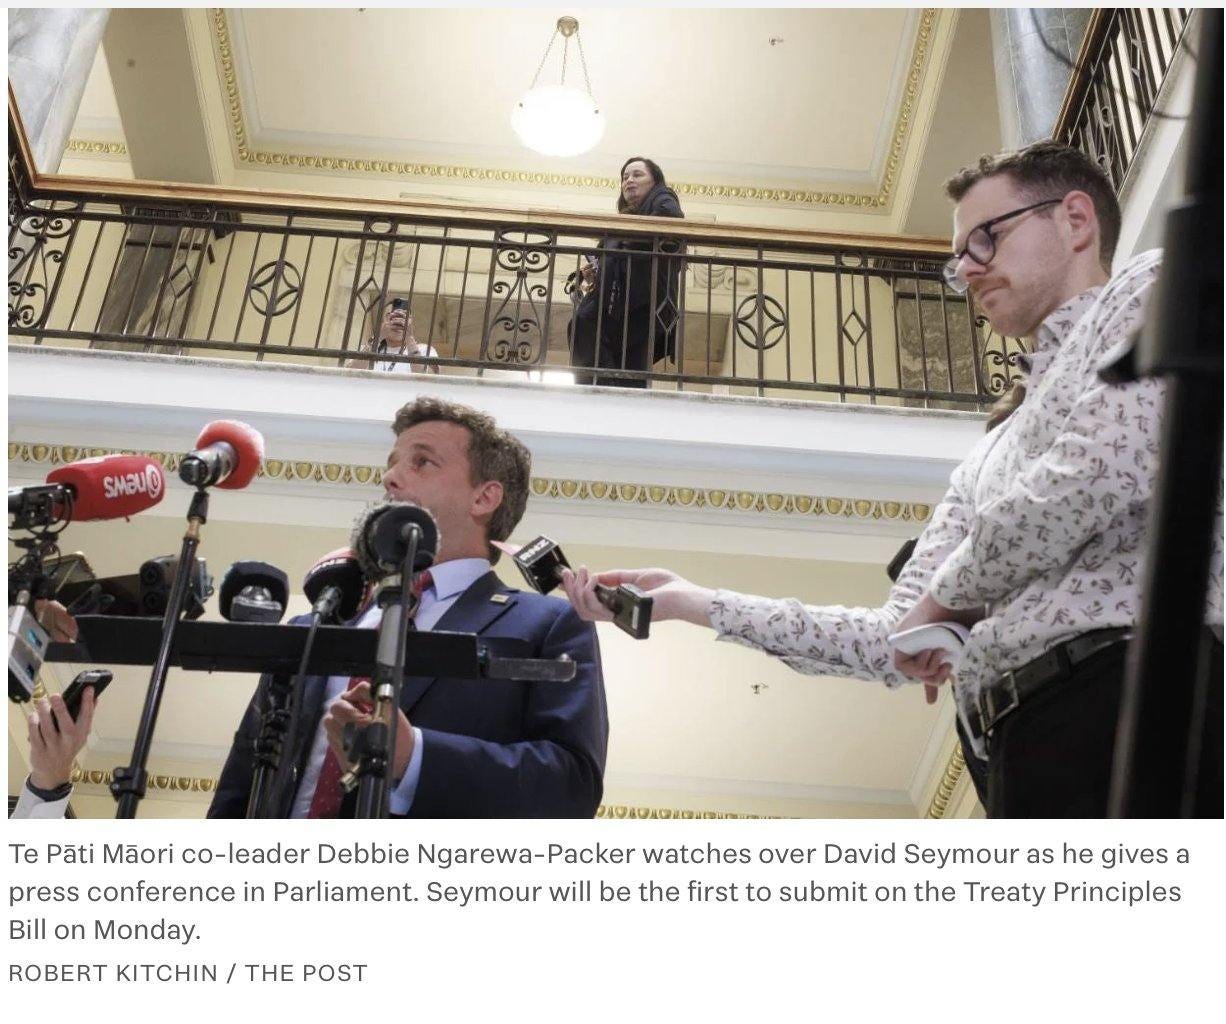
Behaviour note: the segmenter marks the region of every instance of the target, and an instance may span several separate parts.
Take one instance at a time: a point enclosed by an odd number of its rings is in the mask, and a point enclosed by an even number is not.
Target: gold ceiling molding
[[[923,523],[931,516],[931,504],[900,501],[801,495],[726,489],[533,477],[530,483],[532,493],[539,497],[578,502],[595,502],[721,510],[742,513],[835,517],[871,521],[889,520]],[[384,467],[266,458],[258,475],[266,479],[371,487],[379,485]],[[113,448],[9,441],[8,458],[10,462],[56,465],[115,452]],[[135,453],[157,459],[169,475],[177,472],[182,454],[141,450]]]
[[[263,167],[348,172],[451,179],[488,183],[575,187],[607,191],[617,190],[618,182],[611,177],[407,162],[398,160],[354,158],[316,154],[255,150],[250,148],[225,8],[212,8],[210,13],[219,72],[236,154],[240,162]],[[889,204],[913,120],[914,109],[930,55],[938,8],[924,8],[921,12],[910,64],[881,182],[875,194],[853,193],[807,189],[787,189],[679,182],[671,186],[680,194],[702,199],[722,199],[866,209],[882,213]]]
[[[223,8],[213,8],[211,12],[218,62],[228,110],[229,122],[239,160],[247,163],[252,157],[248,148],[244,117],[234,64],[225,12]]]
[[[719,509],[737,512],[781,515],[830,516],[869,520],[893,520],[926,522],[931,514],[931,505],[921,503],[718,489],[705,489],[665,485],[620,483],[532,478],[531,490],[537,496],[573,501],[600,501],[630,504]]]
[[[601,804],[595,815],[596,819],[615,820],[693,820],[728,819],[759,820],[769,816],[724,812],[640,807],[625,805],[607,805]],[[211,794],[216,791],[218,783],[215,778],[170,775],[150,773],[146,788],[152,792]],[[114,773],[109,770],[85,770],[74,767],[71,777],[72,784],[110,789]]]
[[[597,810],[595,817],[599,819],[614,820],[710,820],[715,819],[762,820],[767,819],[778,820],[778,816],[770,816],[725,812],[640,807],[625,805],[602,805]]]
[[[217,787],[217,780],[212,778],[167,775],[150,773],[147,782],[147,790],[183,793],[197,793],[206,794],[213,793]],[[70,780],[75,784],[79,784],[109,788],[113,780],[113,772],[109,770],[84,770],[75,767]]]
[[[884,175],[877,198],[877,205],[885,206],[891,196],[913,120],[914,109],[928,60],[937,11],[934,7],[922,10],[915,45],[897,121],[892,139]]]
[[[89,156],[125,156],[129,153],[125,143],[77,139],[69,139],[65,152]]]
[[[925,816],[930,819],[941,819],[945,817],[955,788],[966,770],[966,765],[960,741],[954,747]]]
[[[678,808],[664,808],[614,804],[600,804],[594,818],[601,820],[781,820],[781,816]],[[153,792],[200,794],[212,794],[217,790],[218,780],[213,778],[150,773],[146,790]],[[72,784],[109,789],[114,777],[111,770],[85,770],[74,766],[71,777]],[[936,813],[930,808],[927,818],[943,818],[945,805],[942,803],[940,811]]]

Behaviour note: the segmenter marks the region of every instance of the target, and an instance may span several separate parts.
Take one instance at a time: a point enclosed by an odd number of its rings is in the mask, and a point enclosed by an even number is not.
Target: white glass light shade
[[[605,118],[590,95],[578,89],[565,86],[544,86],[529,90],[516,103],[512,116],[512,126],[525,146],[543,155],[561,157],[579,155],[592,149],[602,138],[605,130]]]

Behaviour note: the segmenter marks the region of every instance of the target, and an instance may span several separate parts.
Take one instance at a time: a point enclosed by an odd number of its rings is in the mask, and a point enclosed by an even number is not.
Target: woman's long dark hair
[[[658,164],[652,160],[641,156],[633,156],[625,161],[619,173],[618,182],[617,212],[621,213],[630,208],[625,199],[621,183],[626,168],[632,162],[643,162],[653,179],[653,187],[666,185],[665,176]]]

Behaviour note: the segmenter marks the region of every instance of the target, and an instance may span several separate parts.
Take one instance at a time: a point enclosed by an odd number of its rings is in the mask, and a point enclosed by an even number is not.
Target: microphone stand
[[[406,551],[400,567],[399,587],[388,587],[383,593],[391,597],[380,622],[375,673],[371,681],[372,694],[375,698],[374,721],[351,738],[350,755],[355,767],[341,780],[348,790],[358,785],[356,818],[383,818],[388,816],[388,781],[390,766],[394,765],[399,704],[403,681],[408,638],[416,602],[411,593],[414,566],[422,532],[418,524],[410,523],[403,528],[402,539],[406,541]]]
[[[1221,687],[1221,676],[1210,674],[1209,642],[1203,626],[1222,453],[1222,223],[1223,17],[1220,9],[1201,10],[1202,27],[1187,150],[1185,200],[1168,212],[1165,255],[1151,319],[1134,354],[1139,377],[1166,377],[1159,466],[1150,518],[1141,614],[1126,665],[1108,814],[1112,817],[1222,816],[1221,765],[1202,764],[1201,750],[1205,732],[1215,728],[1211,689]]]
[[[245,818],[268,818],[267,808],[279,770],[287,729],[292,713],[292,691],[284,674],[275,673],[271,676],[267,693],[268,705],[261,718],[261,731],[255,742],[254,773]],[[313,622],[304,653],[304,660],[310,648],[315,627]]]
[[[295,748],[298,714],[301,707],[307,666],[319,626],[323,620],[331,618],[341,598],[341,593],[338,587],[327,587],[312,609],[309,629],[296,674],[288,685],[284,674],[273,673],[268,690],[269,706],[262,716],[261,731],[255,746],[255,770],[246,815],[247,819],[274,817],[268,810],[272,793],[281,791],[284,776],[282,754],[288,749],[291,755]]]
[[[165,685],[172,650],[183,611],[200,538],[200,527],[208,521],[208,490],[199,487],[192,498],[187,517],[187,525],[163,621],[160,646],[154,663],[129,766],[114,769],[110,790],[118,803],[116,818],[126,819],[135,818],[138,804],[145,794],[147,786],[146,766]]]

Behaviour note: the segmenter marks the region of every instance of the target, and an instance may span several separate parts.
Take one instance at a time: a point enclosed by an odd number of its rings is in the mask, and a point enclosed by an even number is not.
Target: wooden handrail
[[[1051,138],[1058,141],[1065,136],[1071,127],[1071,123],[1079,111],[1083,99],[1091,83],[1091,71],[1096,57],[1106,38],[1115,9],[1094,8],[1087,25],[1059,112],[1052,130]]]

